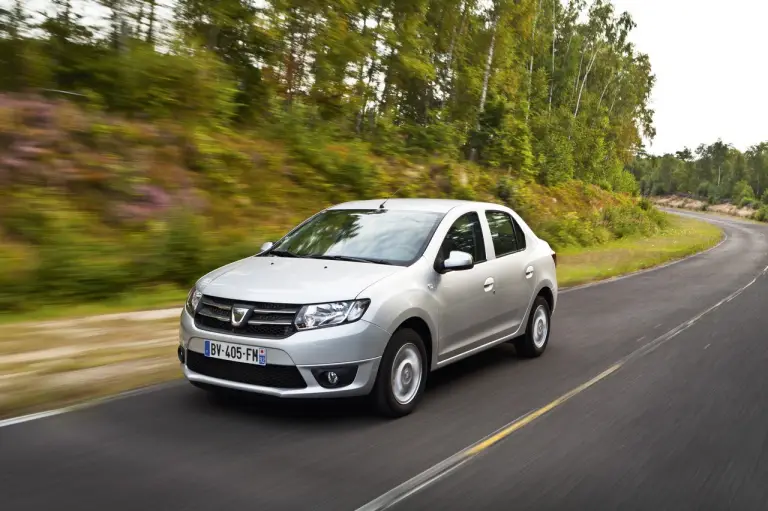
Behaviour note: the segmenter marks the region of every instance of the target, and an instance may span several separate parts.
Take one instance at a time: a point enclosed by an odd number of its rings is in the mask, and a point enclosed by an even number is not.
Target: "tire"
[[[526,331],[524,335],[514,341],[514,344],[518,355],[527,358],[535,358],[543,354],[547,347],[551,328],[550,320],[551,314],[549,306],[546,300],[539,295],[534,302],[529,315]]]
[[[389,342],[380,363],[374,388],[371,395],[372,401],[378,413],[388,418],[397,418],[410,414],[416,407],[423,395],[429,369],[424,342],[419,334],[413,330],[404,328],[395,332]],[[393,385],[394,375],[396,371],[410,384],[403,387],[401,392],[396,391]],[[415,378],[419,379],[418,384],[414,383]]]

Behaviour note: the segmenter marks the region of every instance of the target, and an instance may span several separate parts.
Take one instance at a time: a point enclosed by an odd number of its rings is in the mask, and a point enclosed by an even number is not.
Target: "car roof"
[[[480,207],[505,208],[502,205],[490,203],[464,200],[444,199],[404,198],[395,198],[389,199],[381,198],[383,199],[352,201],[333,206],[328,209],[378,209],[382,203],[386,202],[384,209],[395,210],[420,211],[427,211],[439,213],[445,213],[457,207],[467,206]]]

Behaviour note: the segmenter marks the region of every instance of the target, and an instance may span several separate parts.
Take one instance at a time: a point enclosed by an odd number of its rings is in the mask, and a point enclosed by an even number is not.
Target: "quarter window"
[[[496,257],[500,257],[504,255],[519,251],[525,249],[525,238],[521,229],[511,216],[506,213],[499,211],[486,211],[486,216],[491,234],[493,244]]]
[[[444,260],[448,258],[451,251],[462,251],[471,254],[475,263],[479,263],[486,260],[486,255],[484,241],[478,214],[471,212],[460,217],[453,223],[446,236],[441,247],[440,257]]]

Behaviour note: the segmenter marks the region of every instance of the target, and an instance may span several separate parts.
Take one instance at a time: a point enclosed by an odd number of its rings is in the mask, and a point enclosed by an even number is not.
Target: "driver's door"
[[[452,225],[442,243],[438,259],[447,259],[452,251],[460,251],[468,253],[473,257],[474,267],[466,270],[450,271],[437,277],[434,295],[439,304],[439,319],[438,362],[442,362],[490,341],[495,329],[490,321],[496,309],[493,305],[495,294],[493,278],[486,260],[485,242],[479,216],[476,212],[470,212],[458,218]]]

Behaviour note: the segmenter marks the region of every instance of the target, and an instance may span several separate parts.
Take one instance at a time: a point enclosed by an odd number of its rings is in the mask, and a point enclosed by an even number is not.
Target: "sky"
[[[754,144],[768,139],[768,31],[765,24],[768,19],[768,1],[760,0],[613,0],[617,12],[628,11],[638,25],[630,36],[638,50],[649,55],[656,81],[652,98],[657,135],[652,144],[646,143],[648,152],[658,154],[673,152],[687,146],[694,150],[700,143],[712,143],[719,138],[742,151]]]

